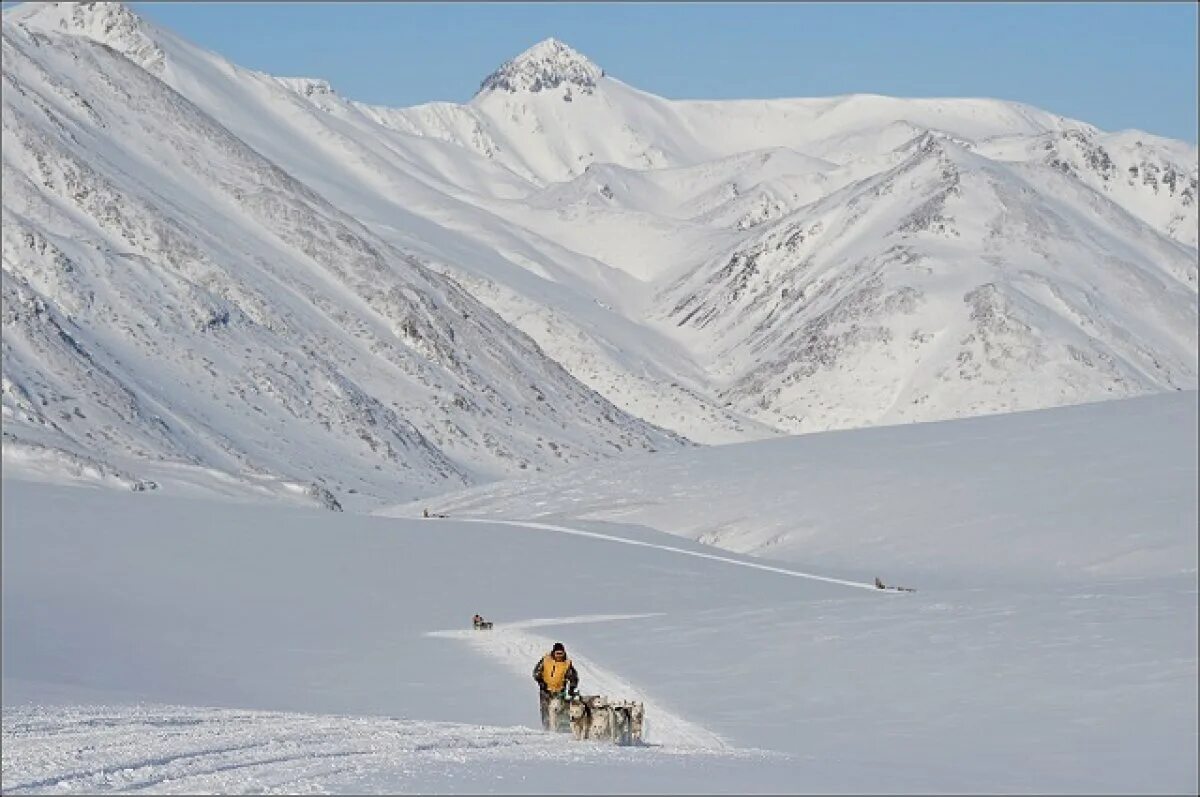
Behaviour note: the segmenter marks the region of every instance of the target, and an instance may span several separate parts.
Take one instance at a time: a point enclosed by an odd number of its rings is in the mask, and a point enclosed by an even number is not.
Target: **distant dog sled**
[[[476,630],[491,630],[494,624],[490,621],[486,621],[481,615],[477,614],[473,618],[473,628]]]
[[[448,518],[448,515],[443,513],[431,513],[426,507],[423,511],[423,517],[427,519],[432,518]]]
[[[917,590],[907,587],[896,586],[888,587],[877,576],[874,580],[874,586],[878,589],[891,591],[914,592]]]

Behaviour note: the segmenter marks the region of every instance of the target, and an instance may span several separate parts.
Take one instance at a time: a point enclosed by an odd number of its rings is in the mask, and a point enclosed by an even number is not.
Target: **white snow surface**
[[[901,428],[840,432],[697,451],[730,457],[663,465],[669,484],[647,467],[630,471],[658,494],[656,515],[602,522],[556,513],[554,522],[373,516],[32,482],[6,476],[3,485],[3,792],[137,791],[438,792],[1194,793],[1197,786],[1196,394],[1192,393]],[[530,670],[552,641],[563,641],[580,671],[582,692],[646,700],[649,746],[621,749],[541,732]],[[815,548],[777,546],[789,559],[748,556],[647,527],[674,515],[685,536],[700,512],[743,513],[739,529],[791,493],[844,507],[843,535],[828,528]],[[781,489],[779,445],[818,445],[829,472],[805,495],[802,478]],[[863,545],[854,508],[891,505],[878,545]],[[599,472],[589,484],[598,503],[626,488]],[[1042,555],[1011,536],[1024,523],[1040,531]],[[1003,504],[967,508],[983,480]],[[882,471],[904,443],[921,454]],[[910,538],[923,566],[905,567],[903,539]],[[496,623],[490,633],[468,630],[476,611]],[[871,574],[917,593],[871,589]],[[724,491],[714,489],[733,467],[747,473]]]
[[[1197,152],[1195,146],[1134,131],[1109,132],[1023,104],[985,99],[904,99],[872,95],[745,101],[673,101],[631,88],[560,40],[537,43],[489,75],[472,101],[390,109],[353,101],[320,77],[279,77],[239,67],[112,3],[38,3],[4,11],[4,462],[51,478],[56,457],[63,479],[89,478],[81,458],[175,494],[272,495],[282,502],[374,507],[453,488],[695,442],[729,443],[794,433],[963,417],[1197,387]]]
[[[637,524],[733,551],[787,561],[801,569],[868,582],[876,575],[963,586],[977,578],[1073,582],[1168,573],[1194,578],[1197,572],[1197,392],[1189,392],[953,421],[826,433],[699,449],[623,462],[615,466],[568,470],[543,479],[502,482],[380,511],[391,516],[415,516],[428,506],[457,518],[513,518],[530,525],[599,521]]]

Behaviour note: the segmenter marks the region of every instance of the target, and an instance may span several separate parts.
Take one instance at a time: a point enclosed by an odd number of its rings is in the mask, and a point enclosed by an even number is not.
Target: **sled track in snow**
[[[884,592],[895,594],[896,590],[879,590],[874,584],[841,579],[798,571],[758,562],[750,562],[710,553],[690,550],[673,546],[628,539],[613,535],[539,522],[477,518],[451,518],[456,522],[497,524],[550,531],[635,546],[662,550],[780,574],[788,576],[829,583],[876,592]]]
[[[571,651],[571,658],[581,674],[581,692],[585,694],[600,694],[615,698],[641,701],[645,704],[646,718],[643,740],[647,743],[681,751],[733,752],[734,748],[719,736],[671,712],[616,674],[584,656],[576,648]],[[545,654],[553,640],[530,633],[524,629],[533,627],[631,619],[658,615],[654,613],[629,615],[593,615],[562,618],[543,618],[496,625],[488,632],[461,629],[429,632],[429,636],[462,640],[480,652],[500,661],[512,671],[528,679],[532,663]]]

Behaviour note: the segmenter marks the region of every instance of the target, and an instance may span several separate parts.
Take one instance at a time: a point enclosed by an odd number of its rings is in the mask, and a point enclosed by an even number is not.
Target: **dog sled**
[[[639,701],[620,701],[597,695],[588,696],[564,691],[551,697],[549,714],[551,730],[562,733],[571,733],[574,739],[579,741],[588,740],[605,742],[621,746],[635,746],[643,744],[645,720],[644,704]]]
[[[491,630],[494,624],[490,621],[486,621],[481,615],[477,614],[473,618],[473,626],[474,630]]]

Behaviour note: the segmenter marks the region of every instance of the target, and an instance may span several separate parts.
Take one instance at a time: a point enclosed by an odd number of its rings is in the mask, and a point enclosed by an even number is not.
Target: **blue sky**
[[[536,41],[554,35],[588,56],[611,75],[641,89],[672,98],[823,96],[860,92],[905,96],[974,96],[1018,100],[1112,130],[1133,127],[1195,143],[1197,139],[1197,7],[1191,3],[926,3],[764,4],[684,3],[398,3],[131,3],[142,15],[240,64],[276,74],[327,78],[342,95],[368,102],[400,106],[435,100],[467,101],[489,71]]]

